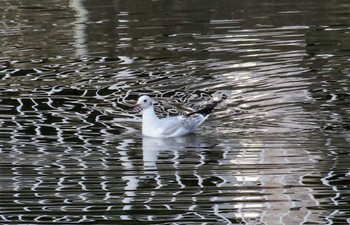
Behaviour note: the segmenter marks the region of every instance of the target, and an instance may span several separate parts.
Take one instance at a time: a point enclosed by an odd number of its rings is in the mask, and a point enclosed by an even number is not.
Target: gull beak
[[[134,108],[140,108],[140,104],[136,103],[131,106]]]

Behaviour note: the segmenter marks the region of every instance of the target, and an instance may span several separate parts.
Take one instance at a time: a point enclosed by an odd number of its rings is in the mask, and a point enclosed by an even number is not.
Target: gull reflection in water
[[[171,151],[174,156],[172,159],[174,165],[178,164],[179,151],[188,149],[203,148],[207,147],[202,137],[193,134],[184,136],[180,137],[168,138],[163,139],[159,138],[143,137],[142,143],[143,157],[144,169],[155,169],[160,152],[166,152]]]
[[[124,197],[122,201],[124,205],[122,210],[132,210],[136,208],[140,209],[139,205],[140,201],[144,205],[144,209],[151,210],[152,206],[156,206],[158,201],[172,202],[172,204],[166,204],[167,209],[172,209],[176,206],[177,196],[181,196],[182,191],[173,192],[173,188],[180,189],[186,187],[183,175],[197,178],[198,186],[202,188],[203,179],[198,173],[197,168],[205,164],[205,157],[202,151],[211,147],[211,144],[204,138],[193,134],[182,137],[170,138],[163,139],[146,137],[142,137],[142,161],[141,168],[138,168],[137,163],[130,162],[128,168],[125,167],[125,174],[122,178],[126,183],[124,190]],[[188,207],[194,207],[196,204],[196,199],[191,198]],[[190,158],[192,163],[183,164],[183,160]],[[131,219],[130,215],[122,215],[121,219]],[[156,219],[149,215],[146,220],[151,220]],[[182,168],[186,164],[186,169]],[[177,181],[172,184],[171,181]],[[171,188],[168,187],[171,182]],[[165,200],[163,198],[170,198]],[[123,165],[128,165],[124,163]]]

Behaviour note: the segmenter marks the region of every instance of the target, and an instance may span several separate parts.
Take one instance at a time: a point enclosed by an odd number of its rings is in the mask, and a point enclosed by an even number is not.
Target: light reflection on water
[[[151,220],[169,220],[188,217],[192,220],[218,221],[229,222],[228,218],[246,221],[263,221],[268,223],[280,218],[294,218],[293,222],[303,222],[295,216],[305,215],[307,221],[318,221],[319,213],[311,214],[306,210],[310,205],[317,206],[322,203],[314,197],[319,187],[320,193],[327,191],[326,186],[304,185],[304,178],[316,176],[317,164],[321,164],[321,157],[314,152],[300,148],[300,139],[279,137],[285,140],[256,140],[238,139],[232,142],[205,138],[195,135],[172,139],[127,138],[114,144],[119,144],[110,149],[87,144],[81,147],[48,146],[39,153],[37,146],[19,146],[15,147],[17,154],[11,154],[9,158],[4,158],[2,164],[3,175],[2,190],[7,199],[16,198],[17,200],[7,202],[15,208],[22,207],[26,211],[34,213],[43,211],[49,214],[58,211],[67,212],[66,219],[71,222],[76,220],[73,211],[78,213],[87,212],[86,220],[99,221],[112,219]],[[175,213],[162,214],[157,210],[170,210]],[[100,212],[112,212],[110,217],[103,217]],[[11,165],[11,171],[5,171],[6,165]],[[328,182],[325,176],[322,182]],[[36,219],[41,221],[38,214]],[[148,215],[142,217],[136,215]]]
[[[0,74],[0,196],[0,222],[5,223],[120,223],[131,222],[191,224],[196,223],[238,224],[255,224],[349,223],[348,198],[349,169],[348,165],[349,125],[348,57],[345,50],[349,45],[346,37],[348,22],[336,7],[330,7],[326,1],[303,5],[289,3],[264,5],[258,10],[249,3],[218,1],[204,5],[196,1],[190,3],[181,1],[169,8],[160,1],[131,4],[118,1],[106,1],[97,5],[92,1],[71,1],[69,6],[54,0],[45,2],[18,3],[10,0],[2,10]],[[197,134],[179,138],[157,139],[142,137],[140,133],[140,116],[138,111],[129,107],[140,94],[149,94],[157,99],[156,110],[160,116],[172,115],[200,108],[214,98],[226,98]],[[326,16],[322,13],[324,9],[337,11]]]

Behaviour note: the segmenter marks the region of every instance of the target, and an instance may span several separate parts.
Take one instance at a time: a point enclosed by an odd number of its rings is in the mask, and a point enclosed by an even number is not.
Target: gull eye
[[[146,103],[147,101],[147,99],[146,99],[142,102]]]

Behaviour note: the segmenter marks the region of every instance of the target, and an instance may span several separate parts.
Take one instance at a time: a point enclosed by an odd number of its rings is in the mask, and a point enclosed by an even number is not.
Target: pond
[[[344,224],[350,223],[350,154],[350,90],[350,3],[346,0],[332,1],[222,0],[213,1],[197,0],[164,1],[74,0],[23,1],[3,0],[1,9],[0,38],[1,42],[0,69],[0,224],[71,224],[75,223],[94,224]],[[143,137],[141,133],[141,112],[132,106],[140,95],[147,94],[156,100],[156,112],[161,117],[177,115],[199,109],[216,99],[224,99],[205,123],[193,134],[177,138],[160,139]]]

